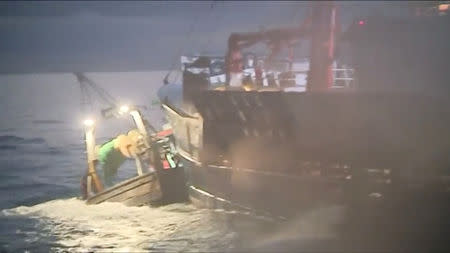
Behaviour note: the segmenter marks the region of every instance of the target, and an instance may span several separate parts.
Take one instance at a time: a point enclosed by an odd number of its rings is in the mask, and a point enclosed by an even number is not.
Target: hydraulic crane
[[[290,58],[293,58],[292,51],[293,42],[300,39],[307,37],[311,38],[311,48],[310,71],[307,88],[310,91],[317,91],[330,88],[332,84],[332,64],[334,56],[335,46],[335,37],[339,27],[337,20],[337,6],[332,2],[325,2],[319,1],[313,3],[310,15],[305,19],[301,25],[297,27],[281,28],[258,32],[242,33],[233,33],[229,36],[228,43],[228,48],[226,58],[226,65],[227,83],[230,83],[230,77],[242,72],[242,56],[240,51],[245,48],[252,46],[260,42],[266,43],[271,50],[267,62],[270,64],[276,54],[279,53],[283,46],[287,46],[290,50]]]

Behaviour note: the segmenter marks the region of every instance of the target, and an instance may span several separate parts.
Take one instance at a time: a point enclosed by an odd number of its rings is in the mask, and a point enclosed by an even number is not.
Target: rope
[[[210,19],[213,13],[213,11],[212,11],[217,4],[217,1],[212,1],[212,2],[209,8],[209,14],[208,19]],[[212,37],[208,37],[207,41],[205,43],[201,48],[205,48],[205,50],[208,50],[211,40]],[[192,30],[190,34],[189,33],[189,38],[187,40],[188,42],[184,44],[186,44],[193,42],[191,40],[192,37],[190,36],[193,32]],[[177,82],[180,76],[180,72],[177,72],[174,81]],[[224,15],[222,15],[216,20],[220,21]],[[181,53],[182,52],[179,52],[177,60],[180,57]],[[199,22],[198,21],[198,16],[197,19],[195,23]]]
[[[89,108],[91,112],[93,110],[93,106],[92,99],[88,91],[86,84],[80,82],[81,96],[81,103],[82,113],[85,114],[86,114]]]
[[[211,42],[212,36],[209,36],[206,42],[202,48],[205,48],[205,51],[208,51],[209,47]],[[208,14],[210,14],[208,18],[209,19],[213,16],[211,15],[215,12],[212,11],[216,5],[217,2],[215,1],[213,1],[210,8],[211,12]],[[221,14],[223,15],[219,15],[216,20],[216,24],[215,26],[216,28],[224,16],[222,12]]]
[[[97,85],[91,80],[81,73],[74,73],[78,80],[80,84],[80,86],[82,90],[82,99],[86,105],[86,103],[90,105],[92,110],[92,99],[88,90],[88,86],[89,87],[96,92],[99,97],[103,100],[104,104],[106,104],[110,106],[117,106],[118,104],[116,99],[105,90]]]
[[[213,13],[213,11],[212,11],[216,5],[217,1],[212,1],[212,2],[209,9],[210,10],[209,14],[208,19],[210,19]],[[208,37],[208,38],[204,45],[200,48],[205,48],[204,52],[205,50],[206,52],[209,48],[210,42],[211,44],[211,38],[213,37]],[[174,82],[178,82],[179,78],[181,73],[179,72],[178,71],[174,79]],[[225,15],[222,15],[216,20],[218,21],[222,20],[220,19]]]
[[[102,88],[90,82],[88,83],[90,86],[90,87],[94,89],[97,93],[108,105],[113,106],[117,106],[117,102],[115,98],[114,98],[109,94]]]
[[[200,15],[196,15],[195,19],[194,19],[189,28],[186,36],[186,40],[183,41],[186,42],[186,43],[180,45],[180,47],[178,49],[176,54],[175,55],[175,59],[171,62],[173,62],[170,68],[169,67],[169,71],[167,74],[164,79],[165,84],[166,83],[168,82],[168,78],[175,68],[175,67],[178,62],[182,52],[184,49],[186,44],[188,44],[188,40],[190,43],[191,37],[191,36],[193,33],[194,29],[197,24],[199,20]],[[177,78],[178,80],[178,76],[177,74]]]

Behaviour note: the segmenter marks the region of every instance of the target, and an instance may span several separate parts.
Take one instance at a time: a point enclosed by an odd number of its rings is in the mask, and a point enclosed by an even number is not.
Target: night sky
[[[308,9],[309,2],[285,2],[253,1],[249,2],[213,1],[190,2],[162,1],[149,2],[141,1],[135,2],[105,1],[91,2],[30,1],[26,2],[0,2],[0,73],[63,72],[83,71],[96,72],[163,70],[168,69],[174,61],[179,61],[180,54],[206,54],[223,55],[226,49],[226,40],[231,32],[257,31],[262,28],[270,28],[295,25],[301,23]],[[341,19],[344,26],[355,18],[381,12],[385,15],[402,15],[407,13],[407,4],[399,2],[366,2],[362,1],[346,2],[338,1],[341,7]]]

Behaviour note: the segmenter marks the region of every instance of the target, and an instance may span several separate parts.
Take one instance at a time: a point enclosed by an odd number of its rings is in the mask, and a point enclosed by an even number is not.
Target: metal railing
[[[354,79],[353,77],[354,73],[354,69],[350,68],[345,68],[345,66],[342,68],[337,68],[333,69],[333,88],[349,88],[354,86]],[[297,83],[297,75],[300,74],[307,76],[309,71],[305,70],[295,70],[297,71],[292,71],[294,78],[279,78],[278,74],[269,78],[273,81],[275,81],[276,85],[279,86],[281,82],[295,82],[296,86],[303,86]],[[262,79],[264,83],[268,83],[268,72]],[[223,82],[214,81],[215,84],[223,84]],[[210,76],[210,82],[212,79]],[[219,78],[216,77],[215,80]],[[306,86],[306,82],[304,85]]]
[[[333,69],[333,88],[349,88],[354,86],[353,82],[354,80],[353,76],[354,72],[354,69],[350,68],[340,68],[338,69]],[[309,71],[292,71],[295,77],[298,74],[302,74],[307,75]],[[279,82],[280,80],[289,81],[296,81],[296,78],[287,78],[283,79],[275,78],[275,80]],[[267,77],[263,78],[267,80]]]
[[[333,69],[333,77],[334,81],[333,86],[335,88],[349,88],[354,86],[353,82],[354,80],[353,76],[354,73],[354,69],[348,68],[342,68],[338,69]]]

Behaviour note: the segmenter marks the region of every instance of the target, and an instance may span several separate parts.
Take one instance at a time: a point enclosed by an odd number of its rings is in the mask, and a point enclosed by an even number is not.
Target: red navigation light
[[[363,20],[361,20],[357,23],[361,26],[365,25],[365,21]]]
[[[448,11],[449,9],[449,4],[441,4],[438,6],[438,10],[441,11]]]

